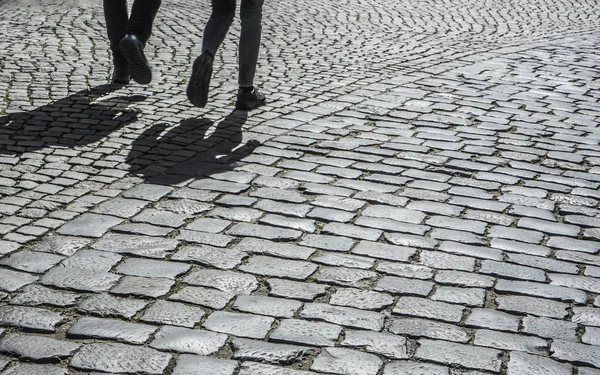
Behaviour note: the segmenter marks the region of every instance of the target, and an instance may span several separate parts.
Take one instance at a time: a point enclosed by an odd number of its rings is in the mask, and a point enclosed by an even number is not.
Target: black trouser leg
[[[113,61],[115,66],[126,66],[127,62],[119,50],[119,42],[124,37],[127,32],[128,17],[127,8],[127,0],[103,0],[103,6],[108,38],[109,40],[111,50],[113,54]]]
[[[150,38],[155,17],[161,5],[161,0],[134,0],[131,13],[127,27],[127,33],[136,35],[144,44]]]

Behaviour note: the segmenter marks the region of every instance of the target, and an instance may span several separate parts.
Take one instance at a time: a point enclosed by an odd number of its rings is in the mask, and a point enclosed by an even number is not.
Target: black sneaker
[[[118,66],[114,66],[113,69],[112,81],[110,82],[114,85],[128,85],[130,81],[130,77],[129,70],[127,67]]]
[[[194,106],[203,108],[207,104],[210,81],[212,74],[213,57],[208,53],[204,52],[200,56],[196,58],[193,64],[192,73],[186,92],[188,99]]]
[[[250,110],[266,104],[266,98],[264,94],[263,94],[255,88],[251,87],[252,88],[239,88],[237,96],[236,108],[242,110]]]
[[[133,34],[128,34],[119,42],[119,48],[124,57],[127,59],[131,77],[135,81],[141,84],[147,84],[151,82],[152,78],[152,73],[148,62],[144,54],[144,43]]]

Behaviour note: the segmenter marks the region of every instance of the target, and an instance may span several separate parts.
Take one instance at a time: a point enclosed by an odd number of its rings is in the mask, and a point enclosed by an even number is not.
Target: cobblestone
[[[0,151],[0,373],[5,374],[174,374],[209,373],[217,375],[402,374],[482,375],[489,373],[598,375],[600,201],[598,34],[599,7],[596,1],[434,1],[404,2],[380,1],[300,3],[287,0],[265,3],[256,81],[269,103],[250,112],[234,111],[240,23],[236,21],[215,57],[207,106],[191,107],[184,93],[192,62],[200,51],[202,30],[211,10],[209,2],[177,0],[161,7],[145,50],[154,78],[148,85],[110,86],[111,56],[102,7],[90,0],[0,2]]]

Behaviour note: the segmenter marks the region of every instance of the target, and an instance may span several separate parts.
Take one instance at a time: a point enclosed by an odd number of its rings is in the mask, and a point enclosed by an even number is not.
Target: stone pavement
[[[148,47],[155,78],[149,86],[134,85],[118,90],[105,85],[111,73],[100,2],[89,0],[3,0],[0,4],[0,367],[1,375],[124,374],[298,375],[307,374],[389,375],[418,374],[600,375],[600,356],[600,4],[594,0],[376,0],[266,1],[263,45],[257,79],[270,99],[269,105],[250,113],[234,111],[237,21],[217,57],[209,106],[200,110],[189,105],[184,94],[192,60],[199,52],[202,28],[209,14],[208,0],[165,0]]]

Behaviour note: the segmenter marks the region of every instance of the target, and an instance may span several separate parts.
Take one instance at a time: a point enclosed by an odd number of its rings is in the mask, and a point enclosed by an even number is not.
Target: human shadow
[[[156,124],[148,129],[134,141],[131,151],[127,159],[131,172],[149,183],[163,185],[178,185],[191,179],[211,176],[212,174],[232,169],[237,161],[251,153],[258,146],[258,142],[252,140],[242,145],[242,128],[247,119],[247,111],[235,110],[220,121],[212,133],[208,132],[215,123],[207,119],[189,118],[174,126],[164,123]]]
[[[0,155],[17,155],[38,150],[50,146],[56,146],[68,148],[94,143],[105,137],[115,130],[135,121],[137,117],[137,112],[128,108],[129,103],[144,101],[147,97],[141,95],[112,97],[100,101],[97,100],[121,87],[113,85],[102,85],[80,91],[57,101],[26,112],[19,112],[0,117]]]

